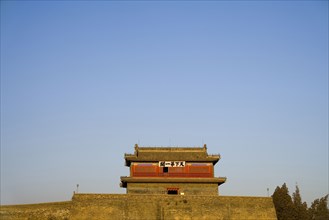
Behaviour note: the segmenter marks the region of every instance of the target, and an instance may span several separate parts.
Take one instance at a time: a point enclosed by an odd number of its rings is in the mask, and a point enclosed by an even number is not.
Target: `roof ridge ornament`
[[[135,144],[135,148],[134,146],[135,150],[134,154],[137,156],[138,156],[138,148],[139,148],[138,144]]]

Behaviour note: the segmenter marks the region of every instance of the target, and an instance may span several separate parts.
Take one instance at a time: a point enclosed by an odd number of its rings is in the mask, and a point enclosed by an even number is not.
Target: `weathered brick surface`
[[[263,220],[272,220],[276,219],[275,209],[271,197],[243,197],[221,196],[198,196],[164,195],[102,194],[75,194],[70,202],[28,205],[6,206],[1,206],[1,219],[96,219],[123,219],[127,220],[142,219],[156,219],[160,220],[173,219],[198,219],[241,220],[254,220],[258,219]]]
[[[54,203],[46,203],[36,204],[22,205],[0,206],[0,219],[3,220],[12,219],[16,220],[25,219],[41,219],[39,220],[48,219],[70,219],[70,213],[72,202],[58,202]]]
[[[184,195],[218,195],[218,184],[196,183],[147,183],[149,184],[141,183],[128,183],[127,192],[129,194],[167,194],[167,188],[179,188],[179,194],[184,192]]]

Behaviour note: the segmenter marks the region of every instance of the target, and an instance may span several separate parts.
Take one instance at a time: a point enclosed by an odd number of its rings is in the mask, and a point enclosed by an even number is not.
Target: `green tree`
[[[299,188],[296,184],[296,188],[295,191],[292,196],[292,198],[294,209],[294,219],[299,220],[308,220],[309,218],[307,206],[306,202],[302,202],[302,199],[300,193]]]
[[[328,220],[329,218],[328,200],[328,195],[325,196],[319,199],[314,200],[314,201],[308,211],[309,215],[311,220]]]
[[[310,208],[308,208],[306,202],[303,202],[300,193],[299,187],[296,184],[296,189],[294,193],[290,197],[288,188],[285,183],[280,187],[278,186],[272,196],[274,205],[275,207],[278,220],[329,220],[328,195],[316,200],[312,203]]]
[[[280,187],[278,186],[272,196],[274,205],[275,207],[278,220],[292,220],[296,219],[296,216],[293,202],[291,196],[289,195],[289,191],[285,183]]]

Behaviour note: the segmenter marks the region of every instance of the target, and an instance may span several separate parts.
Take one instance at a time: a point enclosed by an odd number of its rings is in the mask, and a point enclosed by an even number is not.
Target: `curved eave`
[[[215,183],[219,185],[220,185],[226,182],[226,177],[203,178],[179,178],[175,177],[175,178],[151,177],[121,177],[121,182],[120,186],[125,188],[127,187],[127,183]]]

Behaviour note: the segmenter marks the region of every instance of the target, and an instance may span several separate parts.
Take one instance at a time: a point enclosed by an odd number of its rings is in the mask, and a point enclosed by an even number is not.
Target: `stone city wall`
[[[5,206],[1,206],[0,219],[96,219],[120,219],[124,220],[145,219],[168,220],[175,219],[196,219],[241,220],[266,220],[276,220],[275,209],[271,197],[252,197],[218,196],[200,196],[166,195],[138,195],[116,194],[75,194],[70,202],[28,205]]]
[[[167,193],[167,189],[170,188],[175,188],[179,189],[178,194],[184,193],[182,194],[187,195],[217,195],[218,197],[218,184],[216,183],[161,183],[128,183],[127,186],[127,193],[130,194],[161,194],[166,195]]]
[[[72,202],[70,201],[68,202],[43,203],[39,204],[17,205],[0,206],[0,219],[3,220],[11,219],[15,220],[36,219],[63,219],[69,219]]]

